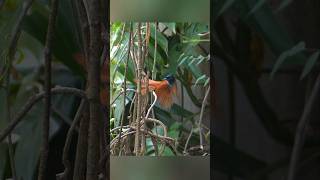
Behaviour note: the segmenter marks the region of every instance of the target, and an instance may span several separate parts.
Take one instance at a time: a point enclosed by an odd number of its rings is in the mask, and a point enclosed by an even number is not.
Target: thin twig
[[[135,116],[131,113],[135,111],[132,111],[133,106],[134,108],[134,104],[136,97],[136,93],[134,93],[134,95],[132,99],[132,102],[131,102],[129,110],[130,114],[129,124],[131,124],[132,123]]]
[[[33,2],[33,0],[28,0],[23,3],[21,13],[20,13],[18,18],[11,35],[10,39],[8,57],[9,55],[9,60],[7,68],[4,69],[4,74],[10,73],[10,69],[9,65],[12,64],[12,61],[14,58],[16,51],[17,44],[20,37],[21,31],[21,26],[24,19],[27,13]],[[0,75],[0,82],[2,81],[2,77]]]
[[[49,127],[50,123],[51,107],[51,72],[52,50],[52,46],[54,35],[54,30],[58,7],[58,0],[52,0],[51,5],[51,12],[50,12],[48,25],[46,37],[46,41],[44,50],[45,64],[45,92],[44,103],[45,109],[43,123],[42,141],[40,153],[40,160],[39,167],[38,180],[42,180],[46,179],[46,172],[47,162],[49,151]]]
[[[156,78],[156,71],[155,67],[156,65],[157,51],[157,29],[158,25],[159,24],[155,23],[155,35],[154,33],[155,39],[155,44],[154,55],[154,59],[152,69],[152,80],[155,80]]]
[[[116,97],[110,104],[111,107],[115,102],[124,92],[124,91],[122,88],[121,91]],[[126,91],[130,91],[135,92],[137,91],[133,89],[126,89]]]
[[[137,131],[135,137],[135,142],[134,151],[136,155],[136,156],[140,155],[140,128],[141,110],[142,101],[141,86],[143,64],[142,63],[142,47],[141,28],[141,23],[138,23],[138,55],[137,70],[138,74],[137,85],[137,114],[136,119]]]
[[[156,135],[149,131],[143,130],[145,129],[140,129],[140,131],[146,134],[147,134],[152,137],[160,139],[163,143],[164,140],[164,142],[168,142],[168,141],[170,142],[175,141],[175,140],[171,138],[166,136]],[[124,133],[121,138],[125,138],[124,137],[129,135],[131,134],[135,134],[135,133],[137,129],[136,127],[131,127],[131,129],[125,132]],[[119,142],[117,141],[118,139],[118,135],[112,142],[111,140],[110,147],[113,147],[115,143]],[[132,128],[135,131],[131,131]]]
[[[10,71],[8,71],[8,73],[6,75],[6,89],[5,87],[6,93],[6,119],[9,124],[11,121],[11,116],[10,99]],[[11,169],[11,173],[12,173],[13,180],[17,180],[16,170],[15,165],[14,156],[12,140],[11,133],[9,133],[8,138],[8,143],[9,157]],[[8,65],[10,66],[9,68],[10,70],[11,64]]]
[[[88,145],[88,139],[89,119],[89,108],[90,107],[86,106],[83,116],[80,123],[79,133],[78,137],[76,153],[76,157],[75,161],[74,166],[73,180],[86,180],[86,170]]]
[[[86,105],[84,100],[82,100],[70,127],[67,134],[65,144],[63,150],[63,152],[62,161],[65,168],[64,172],[62,173],[61,174],[60,178],[63,179],[68,179],[70,175],[69,174],[71,170],[71,164],[68,158],[68,155],[71,143],[72,138],[74,134],[74,130],[75,130],[77,124],[78,124],[82,117],[82,115],[85,109],[86,109]]]
[[[300,155],[304,144],[306,131],[305,129],[309,122],[311,117],[311,113],[315,104],[316,103],[319,96],[320,90],[320,74],[319,74],[316,80],[316,82],[314,86],[308,101],[305,106],[304,111],[296,129],[295,140],[291,157],[288,174],[288,180],[295,180],[296,178],[297,170],[297,166],[300,159]]]
[[[9,123],[11,122],[11,113],[9,100],[10,96],[10,74],[12,63],[14,60],[18,43],[21,33],[21,26],[24,19],[28,11],[32,4],[33,0],[28,0],[23,3],[21,13],[20,13],[16,24],[13,30],[10,41],[8,51],[8,57],[9,61],[8,62],[7,67],[4,72],[5,73],[6,81],[6,87],[5,85],[7,99],[6,100],[6,106],[7,110],[6,114],[6,118]],[[8,141],[9,157],[11,168],[11,173],[14,180],[17,180],[17,178],[14,160],[13,146],[12,141],[11,132],[10,130],[8,137]],[[0,8],[1,9],[3,4],[2,3]],[[2,80],[0,77],[0,81]]]
[[[204,110],[206,105],[207,100],[210,90],[210,85],[207,90],[204,98],[202,104],[200,115],[199,123],[199,127],[200,143],[200,147],[203,151],[203,144],[202,129],[201,125],[202,123]]]
[[[7,118],[6,118],[9,123],[11,122],[11,112],[9,99],[10,97],[10,75],[12,64],[14,60],[17,48],[19,37],[20,39],[21,31],[21,27],[23,20],[26,16],[27,12],[31,6],[33,1],[29,0],[29,1],[24,2],[22,6],[22,11],[19,16],[16,24],[13,30],[13,32],[11,36],[8,53],[9,62],[8,60],[7,68],[5,69],[6,85],[5,87],[6,91],[7,100],[6,104],[7,110],[6,114]],[[14,180],[17,180],[17,176],[15,166],[14,159],[13,155],[14,156],[12,140],[11,133],[8,136],[8,142],[9,156],[11,168],[11,173]],[[1,82],[1,77],[0,80]]]
[[[187,153],[187,148],[190,140],[193,133],[193,125],[192,127],[188,137],[184,147],[184,151],[182,152]]]
[[[33,106],[43,98],[44,98],[44,92],[41,92],[31,97],[16,115],[16,116],[12,118],[12,120],[8,126],[0,133],[0,142],[2,142],[5,137],[11,132],[12,132],[15,127],[22,121],[24,116],[28,113]],[[77,96],[86,100],[87,102],[87,98],[85,93],[81,90],[75,88],[63,87],[52,88],[51,91],[52,95],[59,94],[69,94]]]
[[[127,58],[125,64],[124,78],[123,83],[123,87],[125,90],[123,92],[123,112],[120,124],[120,132],[119,139],[118,141],[120,142],[119,145],[119,157],[121,153],[120,149],[121,147],[121,139],[122,128],[124,121],[126,115],[125,114],[126,98],[127,86],[126,80],[127,82],[127,74],[128,64],[130,56],[131,46],[130,40],[129,39],[128,43],[128,49]],[[129,34],[130,34],[129,38],[130,39],[131,39],[132,23],[130,23],[130,29],[131,27],[130,31],[131,30]]]

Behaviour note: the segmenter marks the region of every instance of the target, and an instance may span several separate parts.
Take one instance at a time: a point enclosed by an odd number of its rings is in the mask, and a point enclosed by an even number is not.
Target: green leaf
[[[179,135],[181,130],[182,124],[181,122],[177,122],[173,123],[170,127],[168,132],[168,136],[175,139],[178,139]]]
[[[76,41],[77,37],[75,37],[77,33],[74,32],[76,27],[73,22],[72,9],[68,9],[66,6],[66,11],[59,11],[56,25],[55,34],[55,39],[60,41],[54,41],[53,46],[53,54],[55,58],[56,58],[69,68],[75,73],[83,77],[84,77],[84,71],[80,65],[75,62],[73,55],[80,52],[79,42]],[[49,12],[48,8],[43,8],[44,5],[39,2],[35,2],[33,6],[33,10],[32,10],[30,15],[26,16],[25,20],[21,28],[30,35],[32,36],[44,45],[45,44],[45,40],[48,22],[48,18]],[[64,8],[63,2],[59,5]],[[68,1],[63,1],[66,3],[71,3]],[[67,12],[71,15],[63,14]]]
[[[245,22],[251,26],[261,35],[267,44],[276,56],[280,56],[280,54],[287,50],[295,45],[295,43],[292,39],[287,32],[277,20],[272,10],[268,4],[263,5],[263,8],[261,8],[249,18],[247,16],[250,9],[254,7],[256,3],[256,0],[244,0],[243,2],[237,1],[236,11],[244,22]],[[305,62],[306,58],[303,54],[298,54],[291,59],[290,63],[300,65]]]
[[[292,0],[283,0],[276,11],[277,12],[278,12],[285,8],[291,3],[294,1]]]
[[[162,126],[157,126],[153,128],[152,131],[152,132],[156,134],[161,135],[163,136],[164,134],[164,128],[163,130]]]
[[[190,70],[195,78],[197,79],[203,75],[203,73],[198,66],[195,65],[191,63],[190,63],[184,67],[186,67],[186,68]]]
[[[173,104],[171,108],[170,113],[175,114],[179,116],[182,116],[186,118],[191,117],[193,117],[194,114],[191,112],[183,108],[179,105],[175,104]]]
[[[162,23],[168,27],[168,29],[170,29],[175,35],[176,33],[176,23]]]
[[[206,75],[204,75],[200,76],[200,77],[196,79],[196,81],[194,85],[195,86],[199,83],[205,83],[206,81],[206,77],[207,79]]]
[[[232,6],[236,1],[234,0],[227,0],[224,4],[220,11],[219,12],[217,16],[220,16],[222,14]]]
[[[185,56],[183,57],[184,54],[182,54],[180,58],[178,58],[182,60],[179,62],[178,66],[180,66],[186,62],[188,60],[189,60],[190,57],[189,56]],[[181,58],[181,57],[182,57],[183,58]]]
[[[163,156],[175,156],[175,155],[169,147],[165,147],[164,151]]]
[[[248,16],[254,13],[258,10],[265,4],[266,0],[259,0],[251,10],[248,15]]]
[[[18,54],[18,58],[17,58],[15,63],[18,64],[19,64],[23,61],[25,57],[24,53],[21,49],[17,49]]]
[[[281,54],[277,60],[277,61],[274,66],[271,73],[271,78],[275,77],[274,76],[274,75],[280,67],[285,61],[287,59],[292,56],[293,56],[298,53],[304,50],[305,50],[305,43],[303,42],[299,42],[299,43],[290,49],[286,51],[285,51]]]
[[[312,54],[307,61],[306,65],[305,65],[302,73],[300,79],[302,79],[311,71],[318,59],[320,54],[320,53],[319,49],[318,51]]]
[[[210,81],[210,78],[206,78],[208,79],[206,80],[204,86],[207,86]]]
[[[155,113],[157,118],[161,120],[166,126],[170,126],[174,121],[170,113],[156,106],[154,106]]]
[[[124,108],[123,110],[123,97],[122,95],[116,100],[115,105],[115,126],[119,126],[120,124],[120,122]]]
[[[168,54],[168,42],[167,38],[161,33],[162,32],[156,31],[157,41],[158,47],[156,48],[159,48],[159,45],[165,53]],[[155,24],[152,23],[151,26],[150,31],[150,35],[153,40],[155,40]]]

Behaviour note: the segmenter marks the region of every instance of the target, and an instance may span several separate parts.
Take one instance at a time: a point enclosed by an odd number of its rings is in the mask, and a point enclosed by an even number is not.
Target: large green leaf
[[[256,4],[256,0],[246,0],[244,1],[238,1],[235,7],[236,13],[238,13],[242,20],[253,27],[256,31],[260,33],[276,56],[278,56],[285,51],[286,51],[296,45],[289,35],[276,19],[271,9],[267,3],[264,3],[259,9],[259,11],[257,11],[249,17],[247,16],[250,11]],[[289,63],[292,64],[296,64],[300,65],[305,62],[306,58],[302,53],[298,53],[292,57]]]
[[[303,42],[299,42],[298,44],[291,48],[285,51],[281,54],[277,60],[277,61],[274,66],[271,73],[271,77],[275,76],[274,75],[280,67],[285,61],[286,60],[291,57],[304,50],[305,50],[305,43]]]
[[[155,35],[156,36],[158,47],[160,47],[167,55],[168,51],[168,41],[165,35],[164,35],[160,32],[159,31],[155,31],[155,24],[153,23],[151,23],[150,32],[150,37],[151,35],[152,39],[155,39]]]
[[[59,10],[55,32],[53,50],[53,55],[60,61],[68,67],[75,73],[83,77],[84,77],[84,72],[80,65],[76,63],[74,56],[77,52],[78,54],[80,50],[77,44],[75,34],[76,34],[71,27],[74,27],[72,22],[73,16],[69,15],[66,19],[66,15]],[[43,44],[45,43],[45,38],[47,29],[48,21],[49,10],[46,8],[44,8],[44,5],[38,2],[35,2],[33,9],[29,15],[26,18],[22,28],[25,31],[36,39]],[[63,6],[63,2],[67,3],[67,1],[63,1],[59,6]],[[68,9],[68,13],[72,13],[72,9]]]

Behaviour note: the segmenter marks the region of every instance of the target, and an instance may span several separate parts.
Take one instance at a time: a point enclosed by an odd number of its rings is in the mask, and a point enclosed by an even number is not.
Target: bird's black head
[[[175,82],[175,79],[173,75],[168,75],[163,79],[167,80],[170,86],[173,86]]]

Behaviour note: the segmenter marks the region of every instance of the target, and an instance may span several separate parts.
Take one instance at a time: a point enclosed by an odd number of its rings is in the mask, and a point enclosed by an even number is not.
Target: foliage
[[[213,24],[215,35],[213,38],[215,43],[214,54],[225,63],[228,69],[239,81],[255,113],[270,136],[276,141],[284,145],[292,145],[294,134],[281,124],[274,110],[267,102],[263,94],[259,84],[259,78],[262,72],[262,66],[264,62],[264,50],[269,49],[276,58],[270,74],[270,78],[275,78],[279,69],[286,67],[297,67],[302,69],[301,78],[302,79],[309,75],[316,65],[319,58],[319,49],[309,49],[307,44],[303,41],[299,42],[295,42],[288,32],[278,20],[278,15],[289,6],[294,1],[286,0],[278,3],[262,0],[245,0],[241,1],[231,0],[215,0],[213,4],[214,19]],[[216,169],[227,174],[248,179],[263,179],[273,170],[282,168],[287,160],[281,160],[273,165],[269,165],[259,161],[255,158],[238,150],[234,147],[214,136],[216,140],[214,147],[219,148],[218,152],[220,156],[217,161]],[[232,159],[234,162],[241,161],[241,164],[237,165],[233,162],[224,162]],[[252,172],[253,168],[246,168],[251,166],[260,167]],[[232,153],[232,158],[229,157]]]
[[[32,95],[43,90],[44,77],[42,76],[44,59],[43,55],[49,12],[48,5],[48,1],[35,1],[27,16],[23,22],[21,36],[18,43],[17,52],[10,75],[11,79],[10,90],[10,96],[11,118],[17,112]],[[75,31],[76,27],[70,1],[61,1],[58,19],[58,23],[53,55],[54,60],[52,72],[53,76],[52,82],[55,87],[55,85],[82,88],[84,73],[80,66],[73,57],[75,53],[80,51]],[[43,101],[32,108],[30,112],[25,116],[23,122],[17,126],[13,132],[14,152],[14,158],[18,179],[30,180],[34,178],[37,170],[40,150],[41,134],[43,115]],[[9,42],[13,28],[16,26],[16,20],[21,10],[23,2],[22,0],[5,1],[0,13],[0,103],[0,132],[9,124],[5,118],[6,100],[3,80],[4,74],[4,70],[8,65],[7,57]],[[50,139],[53,139],[57,133],[61,131],[64,126],[70,124],[73,116],[79,103],[79,99],[71,96],[58,95],[52,97],[52,105],[54,109],[51,115],[50,128]],[[11,176],[9,158],[7,149],[8,145],[8,140],[0,142],[0,179],[5,179]]]
[[[163,79],[166,75],[171,74],[176,77],[187,92],[187,96],[179,98],[190,98],[195,106],[201,107],[201,99],[198,99],[192,90],[194,86],[208,86],[209,80],[209,75],[202,72],[200,65],[209,65],[209,52],[201,46],[208,47],[209,37],[207,24],[197,23],[171,23],[150,23],[150,37],[148,47],[148,54],[145,63],[145,73],[150,72],[150,76],[159,81]],[[130,36],[130,23],[124,23],[116,22],[111,24],[111,29],[110,54],[111,60],[110,73],[111,101],[113,101],[121,91],[124,79],[125,68],[128,51],[128,43]],[[179,144],[178,147],[179,152],[182,153],[184,144],[186,140],[186,135],[188,131],[185,127],[186,124],[196,124],[199,120],[194,118],[200,112],[192,112],[186,109],[178,103],[173,105],[171,109],[163,109],[157,104],[154,108],[155,116],[163,122],[168,128],[170,137],[177,139]],[[111,129],[120,126],[120,121],[124,113],[127,115],[135,93],[128,92],[125,109],[123,109],[123,96],[119,97],[112,106],[111,113]],[[134,81],[135,77],[135,69],[131,55],[128,62],[128,68],[127,79],[130,83],[128,88],[134,89],[135,85]],[[154,155],[154,149],[150,140],[147,140],[147,155]],[[144,22],[142,27],[143,31],[142,35],[145,37],[147,26]],[[137,23],[133,23],[133,33],[136,34]],[[162,155],[173,155],[169,149]],[[138,43],[134,43],[133,49],[138,49]],[[186,121],[177,123],[177,120],[182,118]],[[191,139],[196,140],[200,136],[196,135]],[[158,128],[153,126],[153,131]],[[161,134],[160,130],[158,133]]]

